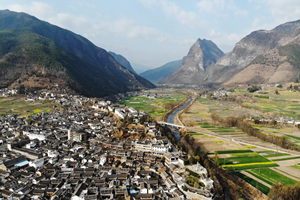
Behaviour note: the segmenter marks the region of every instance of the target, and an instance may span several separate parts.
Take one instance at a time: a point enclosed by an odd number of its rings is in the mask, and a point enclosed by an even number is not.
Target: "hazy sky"
[[[53,0],[49,1],[43,0],[39,1],[23,0],[0,0],[0,9],[9,9],[15,11],[28,13],[35,16],[40,19],[70,30],[86,37],[98,46],[103,48],[109,51],[113,51],[124,56],[132,63],[137,63],[148,66],[152,68],[161,66],[167,62],[179,59],[186,55],[189,49],[198,38],[211,40],[218,45],[219,48],[226,53],[232,50],[236,42],[254,30],[263,29],[271,29],[280,24],[286,22],[300,19],[300,0]]]

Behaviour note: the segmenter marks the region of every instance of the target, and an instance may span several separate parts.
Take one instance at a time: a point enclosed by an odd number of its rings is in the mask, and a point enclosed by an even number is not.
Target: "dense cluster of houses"
[[[182,155],[160,131],[156,129],[156,124],[148,121],[139,128],[134,128],[126,131],[133,134],[143,132],[149,135],[148,139],[137,139],[117,140],[112,136],[117,127],[118,119],[130,115],[135,119],[134,123],[138,123],[140,118],[146,113],[136,111],[132,108],[121,107],[117,105],[112,105],[110,101],[102,101],[80,96],[62,95],[45,92],[38,95],[27,96],[28,99],[41,99],[50,98],[60,104],[63,110],[50,113],[43,113],[26,117],[22,116],[9,115],[0,117],[0,198],[5,199],[116,199],[186,199],[193,189],[188,193],[181,188],[186,185],[183,173],[186,169],[183,163]],[[213,184],[207,184],[207,186],[196,190],[192,193],[205,194],[209,198],[213,195],[209,192]],[[124,113],[121,117],[118,112]],[[86,104],[93,101],[92,105]]]
[[[0,88],[0,96],[5,97],[12,96],[17,94],[17,90],[15,89],[2,88],[1,90]]]

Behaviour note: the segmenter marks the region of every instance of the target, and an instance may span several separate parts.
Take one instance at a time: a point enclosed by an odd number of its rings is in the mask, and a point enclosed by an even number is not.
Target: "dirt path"
[[[260,183],[270,188],[272,187],[272,186],[265,182],[257,178],[251,174],[245,171],[242,171],[240,172],[247,176]]]

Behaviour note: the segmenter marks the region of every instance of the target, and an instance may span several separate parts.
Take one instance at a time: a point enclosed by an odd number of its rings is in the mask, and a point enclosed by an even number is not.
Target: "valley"
[[[300,181],[300,172],[299,168],[300,162],[300,130],[297,126],[300,112],[296,109],[298,108],[300,93],[293,87],[298,88],[298,83],[289,83],[282,85],[277,84],[271,85],[266,85],[256,92],[251,92],[246,88],[213,91],[204,93],[200,92],[197,99],[188,107],[179,113],[175,123],[179,125],[183,124],[186,128],[178,128],[180,133],[181,137],[188,135],[195,139],[195,143],[201,147],[201,151],[208,152],[208,157],[214,161],[217,153],[218,164],[225,169],[230,171],[267,195],[274,184],[278,182],[288,185],[293,186]],[[225,125],[215,120],[212,116],[215,113],[220,118],[224,120],[233,116],[237,117],[249,122],[253,128],[261,132],[266,137],[271,136],[285,138],[287,145],[283,148],[271,142],[249,135],[239,128]],[[155,92],[159,97],[159,94],[166,94],[167,90],[163,89],[162,90],[156,89]],[[148,105],[158,100],[149,98]],[[154,119],[161,120],[161,116],[153,115]],[[271,175],[276,179],[265,178]]]
[[[191,29],[174,29],[172,33],[167,34],[162,30],[139,25],[129,19],[112,19],[111,23],[97,22],[95,26],[82,16],[78,23],[77,31],[83,33],[86,37],[23,12],[6,10],[0,10],[0,194],[0,199],[25,199],[74,200],[97,199],[176,200],[193,199],[216,200],[229,199],[237,200],[300,199],[300,20],[296,19],[267,25],[273,29],[246,29],[238,34],[233,32],[227,33],[212,29],[195,34],[198,38],[178,37],[172,34],[192,31],[198,24]],[[182,11],[174,4],[164,0],[161,6],[159,1],[138,2],[149,6],[145,16],[153,6],[171,7],[173,12],[164,8],[164,18],[176,11],[180,18],[190,18],[179,23],[185,24],[196,16]],[[150,69],[139,74],[126,57],[141,62]],[[224,39],[234,47],[224,53],[218,46],[228,46]],[[178,57],[183,48],[188,50],[183,58]],[[205,1],[201,1],[194,7],[203,8]],[[67,22],[74,18],[60,14]],[[101,12],[97,18],[110,18]],[[216,43],[203,37],[212,37]],[[229,11],[236,7],[228,5]],[[153,25],[161,21],[156,19]],[[109,51],[97,45],[105,46]],[[163,63],[160,67],[152,68]]]

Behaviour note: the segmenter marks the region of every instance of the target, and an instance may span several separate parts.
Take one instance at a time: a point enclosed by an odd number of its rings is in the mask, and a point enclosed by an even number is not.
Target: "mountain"
[[[133,62],[131,63],[134,69],[137,73],[138,74],[140,74],[146,71],[151,69],[151,67],[150,66],[142,65],[144,64],[134,63]]]
[[[180,60],[169,62],[160,67],[153,69],[148,70],[140,74],[139,75],[150,81],[154,83],[157,83],[161,81],[171,74],[177,69],[181,66],[182,62],[181,58]]]
[[[207,70],[207,83],[213,83],[230,85],[232,84],[247,83],[249,84],[286,82],[294,80],[299,77],[299,65],[300,25],[300,20],[292,22],[289,22],[278,26],[272,30],[261,30],[255,31],[245,37],[238,42],[230,53],[218,60],[216,64],[209,66]]]
[[[198,39],[194,45],[190,49],[187,55],[182,59],[182,65],[169,76],[160,82],[170,84],[178,84],[197,85],[201,84],[205,80],[206,74],[206,70],[208,66],[215,62],[225,54],[211,41],[203,39],[204,40]]]
[[[115,60],[130,71],[134,73],[135,74],[137,74],[132,67],[129,61],[124,57],[123,56],[110,51],[108,53],[113,56]]]
[[[121,65],[108,53],[103,49],[96,46],[85,38],[70,31],[40,20],[27,14],[23,13],[12,12],[8,10],[2,10],[0,13],[0,36],[1,40],[0,47],[0,87],[16,87],[22,83],[27,88],[47,88],[57,82],[61,85],[72,89],[86,96],[104,96],[132,90],[155,87],[152,83],[133,73]]]

